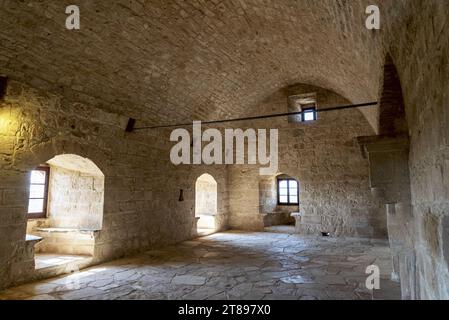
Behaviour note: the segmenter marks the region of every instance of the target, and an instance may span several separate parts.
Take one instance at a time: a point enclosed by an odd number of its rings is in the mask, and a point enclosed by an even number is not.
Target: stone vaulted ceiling
[[[185,1],[177,0],[127,1],[96,0],[60,1],[48,0],[32,1],[0,0],[0,73],[40,89],[63,94],[68,99],[89,103],[110,111],[141,119],[148,123],[165,123],[195,118],[200,120],[257,113],[257,103],[280,88],[299,82],[324,87],[342,95],[354,103],[376,100],[378,92],[379,39],[365,27],[365,7],[373,1],[316,0],[231,0]],[[65,7],[71,4],[78,4],[81,11],[81,31],[70,31],[65,28]],[[375,121],[373,115],[365,113],[373,125]]]

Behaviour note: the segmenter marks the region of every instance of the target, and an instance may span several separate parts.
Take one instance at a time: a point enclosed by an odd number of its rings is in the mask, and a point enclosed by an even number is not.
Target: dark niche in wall
[[[7,89],[7,85],[8,79],[6,76],[1,76],[0,74],[0,100],[3,99],[6,94]]]
[[[184,201],[184,197],[183,192],[185,190],[181,189],[180,188],[179,201],[179,202],[183,202]]]

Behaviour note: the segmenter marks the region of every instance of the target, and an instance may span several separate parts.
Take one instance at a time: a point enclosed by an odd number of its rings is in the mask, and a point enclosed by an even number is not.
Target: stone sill
[[[25,241],[28,242],[36,242],[36,243],[42,240],[43,240],[43,238],[38,236],[27,234],[26,235]]]
[[[263,216],[266,216],[280,214],[286,214],[286,215],[295,213],[296,212],[286,211],[274,211],[272,212],[267,212],[259,213]]]
[[[49,218],[30,218],[26,220],[30,221],[34,221],[33,222],[39,221],[46,222],[44,221],[49,221]]]
[[[91,234],[100,231],[99,229],[83,229],[63,228],[35,228],[34,230],[39,232],[52,233],[74,233]]]
[[[292,217],[300,217],[303,215],[299,212],[293,212],[289,215]]]

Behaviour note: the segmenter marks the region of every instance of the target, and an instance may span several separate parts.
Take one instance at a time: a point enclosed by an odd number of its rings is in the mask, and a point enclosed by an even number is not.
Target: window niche
[[[35,247],[35,252],[39,254],[55,254],[86,255],[90,256],[94,255],[95,238],[98,231],[102,228],[104,200],[104,176],[100,169],[90,160],[73,154],[66,154],[57,156],[47,161],[46,166],[40,166],[30,172],[30,191],[29,195],[27,232],[28,236],[36,236],[43,239]],[[40,265],[37,258],[36,266]]]
[[[75,155],[59,155],[48,161],[50,168],[49,199],[48,204],[48,215],[51,225],[55,227],[85,230],[100,230],[102,226],[104,193],[104,175],[100,170],[91,160]]]
[[[317,120],[317,98],[316,93],[308,93],[304,94],[292,95],[288,97],[288,112],[301,112],[301,114],[293,115],[288,116],[288,123],[295,123],[308,122]]]
[[[285,174],[279,174],[273,176],[261,178],[259,182],[259,211],[264,217],[264,223],[265,227],[280,225],[289,225],[294,223],[294,219],[290,216],[293,212],[299,212],[299,182],[295,179]]]

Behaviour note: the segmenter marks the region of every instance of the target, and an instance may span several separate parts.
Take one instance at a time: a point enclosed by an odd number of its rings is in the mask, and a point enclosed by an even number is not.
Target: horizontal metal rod
[[[212,124],[232,122],[254,120],[281,117],[296,115],[302,115],[302,110],[297,112],[293,112],[273,114],[256,116],[251,117],[237,118],[218,120],[206,121],[200,123],[203,125],[208,124]],[[370,102],[366,103],[347,105],[339,106],[330,108],[320,109],[316,109],[317,113],[333,111],[364,107],[373,106],[377,105],[379,102]],[[176,124],[169,125],[147,126],[134,128],[133,130],[144,130],[165,128],[182,127],[188,126],[192,125],[192,122],[188,123]]]

